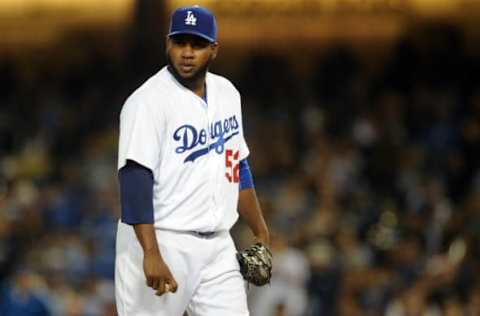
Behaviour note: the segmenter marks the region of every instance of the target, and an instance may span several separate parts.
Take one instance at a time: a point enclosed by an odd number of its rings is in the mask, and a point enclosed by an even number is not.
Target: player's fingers
[[[165,292],[165,282],[162,280],[161,280],[157,289],[156,294],[158,296],[160,296],[164,294]]]
[[[151,286],[153,288],[151,289],[158,290],[161,280],[157,277],[158,278],[153,278],[153,281]]]
[[[172,278],[169,283],[170,285],[170,292],[175,293],[177,291],[178,287],[177,282],[176,283],[175,279]]]
[[[153,278],[151,277],[146,277],[146,284],[148,287],[152,287],[153,283]]]

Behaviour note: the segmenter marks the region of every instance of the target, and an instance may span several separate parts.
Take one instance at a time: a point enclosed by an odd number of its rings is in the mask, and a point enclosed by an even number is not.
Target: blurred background
[[[272,248],[274,255],[274,278],[270,286],[248,289],[252,316],[345,316],[372,315],[479,316],[480,308],[480,0],[198,0],[194,2],[175,0],[0,0],[0,315],[104,316],[115,315],[113,273],[116,222],[119,214],[116,166],[119,111],[127,95],[164,65],[164,43],[170,14],[177,6],[198,4],[208,7],[217,15],[221,51],[212,71],[230,78],[242,93],[246,133],[251,152],[250,161],[264,213],[272,230]],[[232,230],[240,248],[253,241],[248,229],[241,222]]]

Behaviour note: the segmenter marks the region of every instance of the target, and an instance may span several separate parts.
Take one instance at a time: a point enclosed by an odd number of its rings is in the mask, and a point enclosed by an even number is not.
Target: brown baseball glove
[[[262,243],[257,243],[244,250],[237,253],[237,259],[240,265],[240,271],[244,279],[249,282],[257,286],[262,286],[270,282],[271,277],[272,265],[272,255],[268,248],[261,244]]]

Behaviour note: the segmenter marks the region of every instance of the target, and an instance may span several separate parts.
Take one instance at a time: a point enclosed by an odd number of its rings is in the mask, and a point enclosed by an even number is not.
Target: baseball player
[[[257,242],[269,246],[269,233],[258,203],[247,161],[249,150],[244,139],[240,95],[230,81],[207,71],[218,51],[216,22],[212,13],[205,8],[195,6],[177,9],[172,15],[166,50],[168,64],[139,87],[126,101],[121,111],[118,164],[122,211],[117,234],[115,283],[117,308],[119,316],[182,316],[185,310],[190,316],[248,316],[245,287],[236,256],[236,250],[229,231],[240,215],[250,227]]]

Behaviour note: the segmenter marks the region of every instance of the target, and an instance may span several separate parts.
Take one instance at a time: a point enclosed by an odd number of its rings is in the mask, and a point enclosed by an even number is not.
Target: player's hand
[[[154,252],[150,253],[146,252],[148,253],[144,253],[144,262],[143,262],[147,285],[156,291],[156,295],[160,296],[168,292],[176,293],[177,289],[177,285],[176,281],[170,271],[168,267],[158,252]]]

